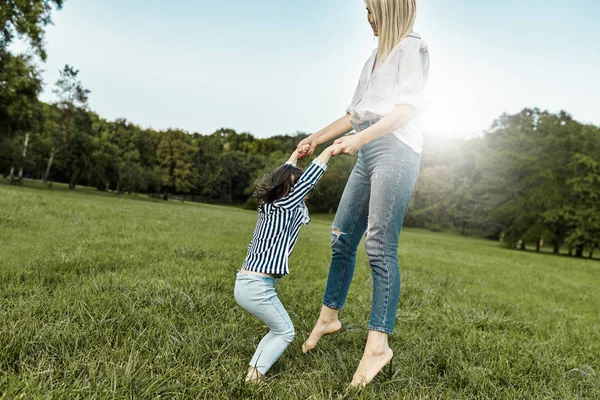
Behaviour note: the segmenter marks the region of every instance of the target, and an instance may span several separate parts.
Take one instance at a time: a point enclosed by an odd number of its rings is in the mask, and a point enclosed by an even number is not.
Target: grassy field
[[[600,399],[600,262],[505,250],[492,242],[418,230],[404,230],[401,240],[402,293],[396,332],[390,341],[395,354],[391,375],[383,372],[369,388],[357,392],[346,389],[362,353],[370,307],[371,281],[364,250],[359,253],[357,272],[341,319],[345,332],[323,339],[313,354],[303,355],[300,348],[317,316],[328,270],[330,229],[328,217],[319,217],[303,230],[290,263],[292,274],[278,283],[278,291],[296,326],[296,338],[270,373],[267,385],[249,388],[243,384],[246,365],[266,328],[236,305],[232,294],[235,275],[240,266],[255,223],[255,212],[214,206],[135,199],[86,191],[51,190],[0,185],[0,393],[3,398],[179,398],[238,399],[243,398],[470,399],[474,398],[541,399]]]

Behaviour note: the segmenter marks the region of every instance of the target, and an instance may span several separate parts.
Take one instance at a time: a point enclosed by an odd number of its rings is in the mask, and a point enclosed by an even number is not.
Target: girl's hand
[[[316,142],[316,139],[312,138],[312,135],[305,139],[300,142],[297,146],[298,155],[300,159],[302,159],[314,153],[318,145]]]
[[[340,154],[344,154],[353,155],[357,153],[360,148],[366,144],[363,138],[360,134],[356,134],[349,136],[345,136],[336,140],[334,143],[335,147],[334,147],[332,155],[336,156]]]

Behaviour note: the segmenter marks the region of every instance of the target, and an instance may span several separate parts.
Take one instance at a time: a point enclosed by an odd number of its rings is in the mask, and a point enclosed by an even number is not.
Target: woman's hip
[[[374,168],[380,166],[391,168],[399,169],[403,167],[411,167],[418,173],[420,166],[421,155],[415,151],[392,134],[388,134],[365,145],[359,150],[359,157],[366,168]]]

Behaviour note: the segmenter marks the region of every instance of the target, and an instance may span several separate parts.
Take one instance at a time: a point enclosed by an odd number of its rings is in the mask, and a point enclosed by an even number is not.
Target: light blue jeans
[[[364,146],[360,149],[357,162],[346,185],[334,219],[331,244],[332,256],[327,284],[323,302],[325,306],[335,309],[341,309],[344,305],[354,273],[357,248],[366,230],[365,246],[371,269],[373,281],[372,308],[368,329],[393,334],[400,293],[400,274],[397,255],[399,238],[405,214],[410,202],[420,167],[420,155],[401,142],[391,133]]]
[[[250,362],[250,366],[254,367],[264,376],[285,350],[293,339],[295,334],[292,322],[287,312],[278,297],[274,287],[275,279],[271,277],[238,272],[234,292],[236,302],[247,311],[258,318],[270,328],[270,332],[265,335],[260,342]]]

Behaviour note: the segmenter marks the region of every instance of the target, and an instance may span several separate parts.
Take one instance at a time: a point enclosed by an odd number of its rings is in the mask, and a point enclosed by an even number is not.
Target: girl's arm
[[[318,145],[325,143],[333,139],[339,138],[340,136],[344,135],[352,130],[352,127],[350,123],[350,114],[346,114],[326,127],[304,139],[298,144],[297,148],[301,159],[313,153],[316,149]],[[308,145],[306,149],[303,149],[305,145]]]
[[[298,158],[299,153],[298,150],[295,150],[291,155],[286,164],[291,164],[295,166],[297,164]]]
[[[316,161],[317,160],[326,166],[330,159],[333,153],[334,148],[337,146],[333,145],[332,145],[328,147],[317,157]]]
[[[327,164],[332,154],[334,146],[332,145],[326,149],[315,159],[311,163],[298,180],[288,195],[274,202],[273,205],[283,208],[289,209],[293,208],[299,204],[313,188],[323,175],[327,168]]]
[[[400,127],[413,118],[415,112],[413,107],[408,105],[398,105],[391,113],[387,115],[375,124],[364,130],[356,134],[340,138],[335,141],[336,146],[332,155],[345,154],[353,155],[364,145],[381,137],[393,132]]]

